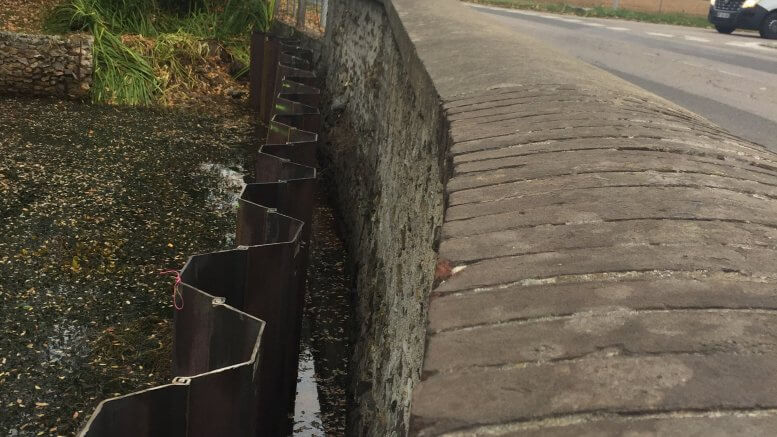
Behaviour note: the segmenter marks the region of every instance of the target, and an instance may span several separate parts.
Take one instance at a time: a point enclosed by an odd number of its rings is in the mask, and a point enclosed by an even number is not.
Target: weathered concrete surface
[[[777,155],[730,135],[703,119],[597,69],[569,59],[450,0],[397,0],[383,2],[414,86],[432,85],[439,93],[450,127],[452,174],[446,185],[447,206],[438,256],[453,273],[431,293],[422,378],[413,391],[411,429],[412,435],[771,435],[777,423],[777,328]]]

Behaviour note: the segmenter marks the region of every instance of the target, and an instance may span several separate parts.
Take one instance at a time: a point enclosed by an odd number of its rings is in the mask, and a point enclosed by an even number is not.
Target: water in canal
[[[163,269],[180,269],[189,255],[234,247],[235,201],[247,172],[244,163],[256,145],[255,132],[246,113],[207,115],[166,110],[123,108],[50,100],[0,97],[0,435],[74,435],[102,399],[169,382],[171,378],[171,280],[157,273]],[[334,217],[324,195],[318,195],[304,338],[295,429],[296,435],[342,435],[345,421],[345,392],[350,343],[347,333],[351,318],[344,249],[334,230]]]

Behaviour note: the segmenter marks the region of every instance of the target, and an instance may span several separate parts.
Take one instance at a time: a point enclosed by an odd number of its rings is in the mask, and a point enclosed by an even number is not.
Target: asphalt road
[[[529,34],[560,50],[599,67],[705,117],[741,137],[756,142],[777,152],[777,41],[762,40],[756,33],[738,31],[731,35],[718,34],[715,30],[607,19],[600,19],[503,9],[472,5],[473,9],[489,15],[521,32]]]

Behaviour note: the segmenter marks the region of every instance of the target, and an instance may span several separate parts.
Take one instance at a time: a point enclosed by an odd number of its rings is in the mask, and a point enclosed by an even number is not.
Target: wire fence
[[[279,20],[305,31],[322,34],[326,27],[326,16],[329,0],[276,0],[275,7],[275,17]]]

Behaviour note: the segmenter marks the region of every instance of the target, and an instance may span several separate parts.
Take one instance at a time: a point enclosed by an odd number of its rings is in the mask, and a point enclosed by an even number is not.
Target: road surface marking
[[[720,69],[716,68],[711,68],[711,67],[687,61],[680,61],[682,64],[701,69],[732,76],[740,78],[745,77],[736,73],[735,73]]]
[[[648,35],[662,37],[669,38],[673,38],[674,36],[675,35],[662,33],[652,32],[646,32]]]
[[[745,78],[742,75],[728,71],[717,68],[711,68],[711,67],[687,61],[682,60],[681,63],[695,68],[698,68],[714,72],[732,76],[739,78]]]
[[[698,37],[685,35],[684,38],[685,40],[699,42],[710,42],[710,40],[709,39]]]
[[[618,31],[629,31],[630,29],[623,27],[607,27],[607,29]]]
[[[709,69],[709,68],[703,65],[687,61],[681,61],[682,65],[683,64],[697,68],[700,68]]]
[[[581,24],[588,26],[595,27],[606,27],[603,25],[598,23],[590,22],[582,22]]]
[[[558,18],[561,20],[566,22],[575,23],[580,23],[583,21],[576,19],[572,19],[562,18]]]
[[[758,41],[750,42],[746,42],[735,41],[731,42],[728,42],[724,44],[735,47],[750,48],[762,50],[767,50],[769,49],[761,45],[762,43]]]
[[[716,70],[719,72],[728,75],[740,78],[743,78],[744,76],[734,73],[719,69]]]
[[[483,9],[497,11],[503,11],[508,10],[508,9],[482,5],[467,5],[475,9]]]

